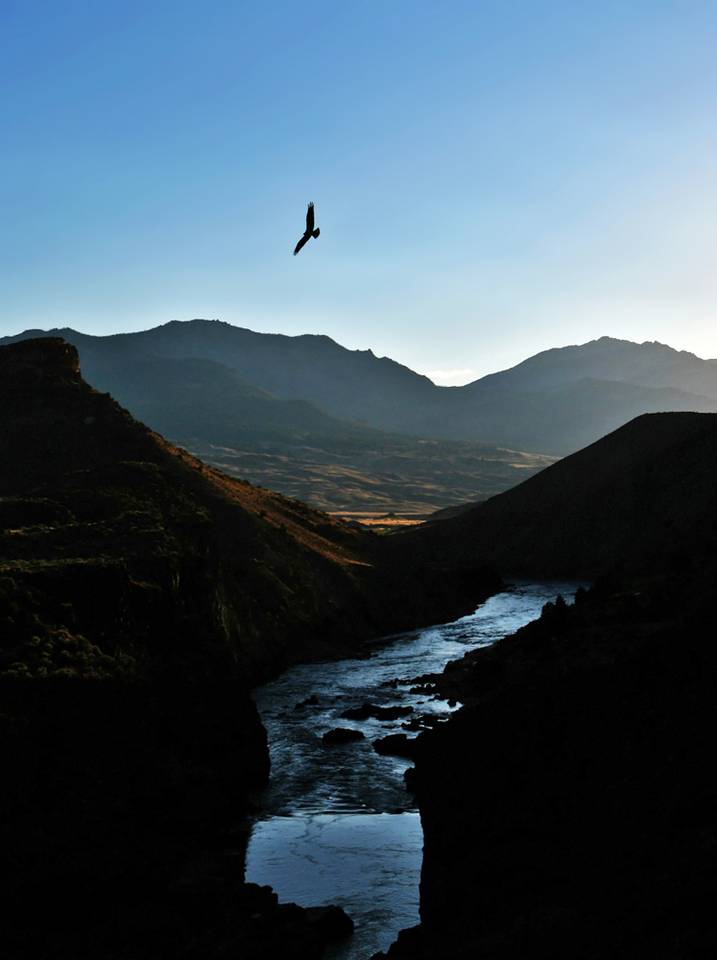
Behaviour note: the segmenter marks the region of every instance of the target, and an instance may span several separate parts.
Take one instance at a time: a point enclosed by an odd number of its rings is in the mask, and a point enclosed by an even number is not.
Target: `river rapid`
[[[427,693],[411,692],[412,684],[389,686],[389,681],[442,671],[447,662],[508,635],[538,616],[544,604],[560,594],[570,602],[579,583],[519,583],[490,598],[473,613],[454,622],[414,631],[381,641],[367,658],[299,665],[255,691],[255,699],[268,734],[271,757],[271,781],[259,799],[260,812],[253,823],[247,851],[246,881],[273,886],[281,899],[309,907],[333,902],[343,907],[355,921],[355,936],[333,949],[330,960],[365,960],[392,943],[400,929],[417,924],[422,845],[420,817],[402,779],[410,761],[376,754],[371,741],[394,732],[416,736],[401,725],[422,716],[445,720],[455,708]],[[393,721],[341,719],[341,712],[368,702],[385,707],[410,707],[414,712]],[[365,738],[339,746],[326,746],[321,736],[337,726],[361,731]]]

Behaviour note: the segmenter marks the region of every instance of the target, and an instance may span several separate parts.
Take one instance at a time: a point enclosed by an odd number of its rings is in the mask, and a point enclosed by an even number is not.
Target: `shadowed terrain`
[[[243,834],[231,832],[268,770],[266,739],[247,687],[293,662],[357,651],[364,637],[461,614],[499,585],[493,567],[506,574],[598,578],[573,608],[549,604],[539,622],[431,677],[442,694],[467,705],[446,724],[419,737],[411,783],[419,801],[425,838],[420,927],[401,936],[389,955],[399,958],[550,955],[560,957],[709,956],[717,944],[713,912],[716,801],[709,737],[715,724],[713,608],[717,585],[717,508],[713,492],[717,453],[717,416],[679,413],[645,415],[515,487],[454,517],[382,538],[220,473],[158,436],[81,378],[76,349],[54,338],[0,348],[0,585],[0,669],[4,871],[2,895],[12,921],[3,934],[6,955],[78,956],[211,957],[317,956],[344,921],[278,904],[270,891],[243,884]]]
[[[421,888],[421,926],[402,933],[388,954],[394,960],[425,960],[438,956],[503,960],[531,956],[602,958],[661,957],[673,959],[709,956],[717,947],[714,913],[717,781],[710,758],[712,731],[716,724],[714,606],[717,593],[717,503],[713,492],[717,461],[717,417],[694,413],[644,416],[522,485],[462,515],[424,528],[436,549],[494,559],[502,571],[524,570],[534,576],[557,572],[598,576],[593,589],[579,591],[575,606],[548,603],[541,618],[512,636],[449,665],[441,676],[421,678],[435,682],[441,695],[466,704],[445,726],[419,737],[411,782],[420,806],[425,841]]]
[[[496,577],[467,576],[458,586],[430,570],[391,569],[382,558],[383,539],[212,469],[137,422],[109,396],[95,391],[80,376],[77,351],[59,339],[42,339],[0,348],[0,754],[5,786],[2,797],[3,901],[13,922],[5,925],[3,948],[6,956],[140,956],[213,957],[233,951],[248,957],[276,955],[317,957],[343,920],[279,905],[271,893],[243,885],[243,836],[229,833],[246,809],[250,791],[264,782],[269,771],[266,738],[247,688],[292,662],[355,652],[364,638],[464,608],[496,587]]]
[[[717,540],[717,518],[713,504],[713,470],[717,465],[717,416],[709,414],[671,413],[644,415],[570,457],[565,458],[524,483],[462,513],[457,518],[431,524],[426,533],[433,550],[458,560],[465,555],[495,564],[505,573],[533,576],[597,576],[608,570],[666,569],[672,563],[677,569],[709,558]]]

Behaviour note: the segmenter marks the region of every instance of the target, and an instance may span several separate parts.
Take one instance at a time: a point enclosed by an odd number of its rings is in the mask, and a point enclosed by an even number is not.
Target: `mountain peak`
[[[45,381],[65,382],[70,381],[80,381],[80,363],[77,348],[58,337],[50,337],[19,341],[4,347],[0,354],[0,379],[7,385],[30,385]]]

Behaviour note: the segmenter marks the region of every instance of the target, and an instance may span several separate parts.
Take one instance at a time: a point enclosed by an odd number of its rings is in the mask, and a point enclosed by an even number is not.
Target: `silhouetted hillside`
[[[330,417],[387,431],[446,440],[480,441],[485,444],[557,455],[573,452],[642,413],[675,410],[717,412],[717,364],[655,343],[636,344],[605,337],[587,344],[546,351],[506,371],[490,375],[463,387],[441,387],[388,358],[378,358],[370,351],[349,351],[325,336],[260,334],[217,321],[196,320],[184,323],[173,322],[144,332],[94,338],[71,330],[49,331],[74,343],[81,352],[83,367],[90,381],[102,386],[109,375],[119,398],[124,387],[122,372],[131,357],[208,360],[230,367],[240,378],[280,399],[309,403]],[[307,409],[284,408],[289,423],[307,416]],[[317,427],[316,416],[307,418],[309,430]],[[40,331],[28,331],[19,337],[37,337]]]
[[[178,359],[205,359],[230,367],[244,379],[279,398],[307,400],[331,415],[384,428],[393,404],[420,403],[422,397],[430,397],[436,389],[430,380],[387,358],[378,358],[370,351],[349,351],[326,336],[306,335],[293,337],[275,334],[262,334],[217,321],[195,320],[188,322],[174,321],[147,331],[103,337],[93,337],[68,329],[50,330],[47,334],[61,337],[74,344],[80,352],[86,377],[92,381],[111,362],[116,365],[134,358],[151,356]],[[42,331],[32,330],[19,335],[23,338],[42,336]]]
[[[646,956],[676,960],[710,956],[717,947],[717,922],[714,915],[716,778],[710,758],[717,711],[714,693],[717,664],[713,626],[717,571],[713,538],[708,566],[653,568],[653,574],[604,581],[589,592],[580,592],[576,606],[547,604],[541,619],[495,645],[450,664],[437,684],[442,694],[466,704],[447,724],[419,738],[411,784],[417,795],[424,833],[420,926],[401,934],[388,956],[393,960],[549,957],[558,959],[621,960]]]
[[[76,350],[54,339],[17,344],[0,350],[3,449],[13,452],[0,465],[0,507],[7,518],[1,549],[7,575],[49,589],[54,577],[63,581],[65,614],[82,634],[85,607],[95,608],[105,636],[114,622],[126,639],[112,638],[125,669],[131,660],[147,665],[149,652],[166,631],[165,615],[174,624],[171,654],[201,659],[208,668],[203,642],[211,643],[217,670],[271,663],[291,655],[291,645],[345,635],[340,607],[357,590],[353,569],[360,566],[357,552],[367,541],[359,533],[299,504],[223,476],[170,444],[133,419],[109,397],[92,389],[80,378]],[[170,669],[165,652],[161,652],[162,670]]]
[[[461,514],[458,518],[432,524],[424,531],[434,550],[473,556],[497,566],[503,573],[524,573],[535,576],[595,576],[614,569],[648,572],[655,567],[698,565],[713,546],[717,532],[717,502],[714,496],[714,477],[717,466],[717,416],[710,414],[670,413],[644,415],[572,456],[565,458],[524,483]]]
[[[265,782],[269,761],[265,734],[247,688],[291,662],[355,651],[360,639],[459,611],[496,587],[496,577],[449,578],[405,563],[395,570],[383,557],[384,540],[282,497],[229,478],[167,442],[81,378],[76,348],[47,337],[0,348],[0,762],[3,777],[0,816],[3,863],[0,892],[5,912],[2,945],[6,957],[220,957],[233,953],[255,960],[270,955],[318,959],[328,934],[321,917],[277,902],[271,891],[243,885],[242,837],[229,838],[227,832],[246,809],[249,791]],[[239,856],[221,856],[228,844]]]
[[[675,960],[712,955],[717,948],[717,925],[714,912],[717,780],[710,758],[717,715],[714,610],[717,593],[717,415],[672,413],[645,415],[519,486],[461,514],[402,536],[417,554],[495,562],[502,573],[599,577],[593,588],[578,591],[574,608],[560,600],[545,606],[541,618],[511,636],[448,665],[442,676],[420,678],[435,682],[440,695],[465,705],[444,725],[419,737],[410,782],[418,801],[424,833],[420,926],[402,932],[387,954],[390,960],[550,957],[559,960],[617,960],[646,956]]]

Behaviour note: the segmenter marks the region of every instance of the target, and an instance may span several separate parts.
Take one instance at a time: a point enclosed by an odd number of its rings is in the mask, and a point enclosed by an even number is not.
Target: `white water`
[[[441,671],[447,662],[511,633],[538,616],[544,604],[560,594],[571,600],[578,583],[523,583],[491,598],[472,614],[454,622],[407,633],[380,645],[369,658],[297,666],[255,692],[255,698],[268,733],[272,766],[271,783],[261,798],[262,814],[254,823],[247,851],[246,880],[273,886],[281,900],[308,906],[336,903],[351,915],[357,928],[353,937],[330,954],[334,960],[364,960],[391,943],[400,929],[418,923],[418,891],[422,854],[422,835],[419,817],[402,777],[410,762],[376,754],[370,743],[374,738],[405,731],[400,724],[411,717],[389,722],[341,720],[341,711],[368,701],[384,706],[412,706],[415,716],[430,714],[447,718],[453,710],[443,701],[410,692],[410,686],[381,686],[385,681]],[[366,738],[343,746],[324,746],[321,734],[337,726],[361,730]],[[314,695],[320,703],[296,709],[296,704]]]

